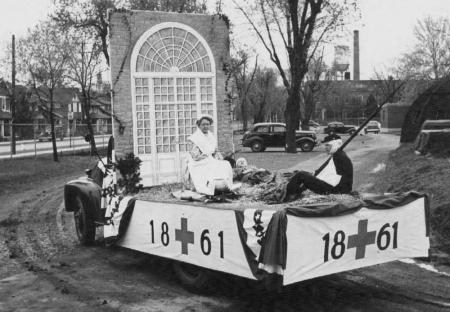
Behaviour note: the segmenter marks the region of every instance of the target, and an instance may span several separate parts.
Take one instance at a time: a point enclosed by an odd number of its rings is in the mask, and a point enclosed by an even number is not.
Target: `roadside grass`
[[[13,192],[19,192],[32,189],[37,185],[45,181],[52,179],[67,177],[77,175],[83,176],[84,170],[96,163],[97,158],[85,152],[81,152],[77,155],[59,155],[59,162],[53,161],[52,155],[42,155],[35,158],[28,158],[6,159],[0,160],[0,195],[7,194]]]
[[[428,194],[430,200],[432,249],[436,249],[450,253],[450,158],[446,157],[424,156],[414,154],[414,148],[413,144],[404,144],[390,154],[385,170],[380,175],[374,186],[374,191],[379,192],[398,192],[414,190]]]

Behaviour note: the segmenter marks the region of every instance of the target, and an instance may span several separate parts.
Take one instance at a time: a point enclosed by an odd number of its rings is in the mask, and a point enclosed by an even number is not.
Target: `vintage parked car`
[[[332,129],[335,133],[344,134],[352,134],[357,130],[357,126],[353,125],[345,125],[344,123],[340,122],[331,122],[330,124],[329,122],[326,128],[325,126],[324,133],[328,134]]]
[[[286,133],[286,125],[283,123],[256,123],[251,130],[245,133],[242,139],[242,145],[245,147],[250,147],[253,152],[262,152],[268,147],[285,147],[286,143],[285,139]],[[298,147],[304,152],[312,151],[317,144],[317,137],[315,132],[310,130],[309,131],[303,130],[296,130],[296,142]]]
[[[376,134],[379,134],[381,131],[381,124],[377,121],[369,121],[369,122],[364,128],[364,133],[366,134],[370,132],[372,132]]]
[[[309,123],[309,129],[314,131],[317,132],[318,132],[320,128],[320,124],[312,120],[310,120]]]
[[[42,132],[37,138],[37,139],[39,142],[50,141],[52,140],[50,131],[44,131],[46,132]],[[62,140],[64,139],[64,135],[63,135],[62,131],[60,131],[56,130],[55,135],[57,140],[58,138]]]

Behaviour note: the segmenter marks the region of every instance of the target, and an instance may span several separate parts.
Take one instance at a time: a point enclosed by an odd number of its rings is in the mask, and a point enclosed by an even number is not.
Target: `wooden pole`
[[[12,82],[11,95],[10,99],[11,115],[11,132],[10,130],[11,136],[11,154],[14,155],[16,154],[15,128],[14,126],[15,120],[15,78],[16,74],[15,51],[15,37],[16,36],[12,35],[12,79],[11,77]]]

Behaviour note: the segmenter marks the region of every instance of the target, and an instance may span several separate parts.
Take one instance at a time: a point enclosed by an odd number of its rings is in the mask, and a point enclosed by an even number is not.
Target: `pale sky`
[[[413,45],[413,28],[417,20],[429,15],[434,16],[450,16],[450,0],[360,0],[359,4],[363,18],[357,24],[350,26],[349,38],[340,43],[353,47],[352,38],[352,30],[357,28],[360,32],[360,57],[361,79],[368,79],[373,77],[373,70],[391,66],[396,58]],[[18,37],[23,36],[28,28],[33,27],[39,20],[43,20],[52,7],[52,0],[0,0],[2,7],[0,11],[0,55],[2,55],[7,43],[11,41],[11,35],[14,34]],[[228,15],[236,27],[234,33],[237,41],[244,42],[251,46],[258,46],[256,37],[246,24],[245,20],[239,12],[231,8],[231,0],[224,1],[224,13]],[[272,65],[268,60],[267,53],[263,48],[255,49],[260,55],[260,64]],[[331,47],[328,52],[328,58],[332,59],[333,50]]]

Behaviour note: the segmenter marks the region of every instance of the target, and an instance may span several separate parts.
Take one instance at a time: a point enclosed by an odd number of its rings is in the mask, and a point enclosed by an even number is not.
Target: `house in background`
[[[83,115],[83,109],[79,92],[76,88],[57,88],[54,93],[54,108],[53,115],[55,119],[55,127],[59,128],[65,136],[83,136],[87,134],[88,130]],[[95,134],[100,133],[111,133],[111,107],[109,94],[104,95],[94,93],[91,103],[91,107],[90,114]],[[38,132],[48,131],[50,127],[48,119],[49,113],[46,105],[42,105],[35,94],[31,103],[35,113],[33,116],[33,123]],[[44,101],[49,98],[42,93]]]
[[[38,93],[29,86],[16,85],[15,133],[18,139],[32,139],[44,132],[50,131],[48,93],[45,88],[39,88]],[[83,136],[87,134],[87,127],[83,114],[79,90],[75,88],[60,87],[54,90],[53,98],[54,102],[53,114],[57,135],[62,137],[73,136]],[[112,133],[111,106],[109,90],[109,84],[100,82],[95,85],[92,93],[91,108],[91,118],[95,135],[98,134]],[[0,78],[0,141],[5,141],[10,140],[12,112],[11,112],[10,83]]]
[[[11,114],[10,99],[8,90],[6,85],[4,81],[0,81],[0,141],[4,141],[7,140],[10,135],[10,129],[9,125],[11,121]]]
[[[58,88],[54,90],[53,99],[54,103],[53,112],[54,124],[60,134],[65,136],[68,135],[69,124],[68,119],[68,107],[72,102],[73,97],[76,96],[77,89],[72,88]],[[50,114],[48,100],[49,96],[45,89],[38,89],[39,95],[34,91],[30,99],[30,108],[33,112],[32,117],[32,122],[34,126],[35,133],[39,134],[50,130],[50,121],[49,123]]]

